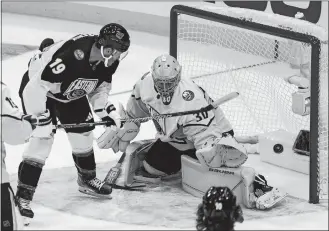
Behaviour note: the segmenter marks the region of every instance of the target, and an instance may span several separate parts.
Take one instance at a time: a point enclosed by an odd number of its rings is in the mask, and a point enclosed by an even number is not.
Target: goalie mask
[[[101,50],[101,54],[104,59],[104,64],[106,67],[111,66],[113,62],[117,60],[121,60],[126,57],[130,43],[130,37],[126,29],[122,26],[115,23],[111,23],[106,25],[101,29],[98,37],[96,43],[97,47]]]
[[[172,97],[177,86],[181,78],[181,67],[177,60],[173,57],[169,55],[161,55],[155,59],[151,68],[151,72],[154,83],[155,88],[162,98],[162,102],[166,105],[170,104]]]
[[[216,224],[220,225],[224,221],[238,222],[242,223],[244,220],[242,211],[240,206],[236,204],[236,197],[228,187],[210,187],[206,193],[203,197],[203,205],[204,215],[207,220],[214,225]]]

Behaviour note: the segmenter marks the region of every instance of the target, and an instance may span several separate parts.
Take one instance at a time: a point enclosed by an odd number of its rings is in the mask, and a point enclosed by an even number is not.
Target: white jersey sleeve
[[[9,177],[5,167],[5,162],[6,152],[4,142],[15,145],[16,144],[20,144],[24,143],[32,131],[32,127],[29,122],[22,119],[23,113],[19,111],[18,107],[16,105],[11,98],[10,92],[7,86],[1,82],[1,99],[0,103],[1,113],[1,121],[0,125],[1,135],[1,153],[2,183],[9,182]]]
[[[108,100],[111,89],[111,83],[109,82],[104,82],[92,92],[89,95],[88,93],[88,97],[89,101],[93,108],[96,114],[101,118],[102,118],[108,115],[107,110],[106,112],[106,107],[112,104],[109,100]]]
[[[143,79],[148,73],[147,73],[134,85],[133,90],[129,99],[127,103],[126,109],[127,113],[130,118],[136,118],[147,117],[151,116],[151,114],[148,108],[146,103],[142,100],[141,95],[141,91],[145,90],[142,83]]]
[[[54,56],[57,51],[61,48],[66,41],[61,41],[56,43],[43,52],[37,51],[35,55],[31,58],[28,70],[29,81],[25,87],[23,93],[24,103],[27,114],[38,115],[46,111],[46,106],[47,96],[54,97],[51,95],[60,92],[61,82],[54,81],[50,81],[50,79],[60,79],[64,77],[68,68],[66,64],[66,67],[62,62],[66,61],[69,54],[65,53],[61,53],[60,58],[56,57],[60,55]],[[57,58],[55,61],[51,62],[54,58]]]
[[[32,131],[32,127],[30,123],[22,118],[24,114],[20,111],[16,105],[12,100],[8,87],[1,83],[2,98],[1,99],[1,121],[2,141],[13,145],[20,144],[24,143],[31,133]]]

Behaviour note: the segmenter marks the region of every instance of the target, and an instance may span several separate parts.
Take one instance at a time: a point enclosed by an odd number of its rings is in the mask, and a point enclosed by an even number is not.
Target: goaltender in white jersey
[[[33,131],[36,126],[42,126],[51,122],[48,112],[44,113],[37,117],[23,114],[12,100],[9,88],[3,83],[1,82],[1,123],[0,127],[1,131],[1,169],[2,173],[1,182],[1,208],[2,212],[1,219],[1,230],[20,230],[23,228],[22,223],[22,219],[18,210],[17,206],[15,206],[15,197],[9,182],[9,176],[5,164],[6,152],[4,143],[16,145],[25,143]]]
[[[195,110],[207,106],[213,102],[204,90],[193,82],[187,79],[181,79],[172,95],[161,97],[154,87],[154,82],[151,73],[146,73],[136,84],[127,106],[127,113],[132,118],[137,118],[177,112]],[[214,111],[205,112],[175,117],[158,119],[154,121],[157,131],[156,137],[163,142],[168,142],[174,147],[181,151],[192,149],[199,149],[210,136],[220,135],[225,132],[233,133],[231,125],[220,108],[216,109],[216,120]]]
[[[221,109],[218,107],[211,111],[174,117],[164,118],[153,120],[157,130],[156,139],[150,140],[138,141],[128,144],[137,134],[131,135],[132,131],[136,131],[135,126],[139,127],[139,123],[135,124],[131,122],[125,124],[127,132],[117,132],[118,142],[112,142],[117,139],[107,140],[108,134],[103,134],[98,140],[99,148],[111,148],[115,151],[125,151],[128,159],[124,178],[126,186],[137,181],[157,183],[166,180],[176,178],[182,174],[182,180],[183,188],[189,193],[202,196],[210,186],[229,186],[237,196],[237,200],[249,208],[268,209],[285,197],[278,189],[268,186],[264,176],[256,173],[253,168],[240,166],[245,163],[248,157],[246,149],[236,141],[232,127]],[[197,110],[214,102],[203,89],[189,79],[181,78],[181,66],[175,58],[169,55],[161,55],[155,59],[150,72],[144,75],[135,85],[125,111],[121,107],[122,117],[128,117],[132,119],[193,110]]]

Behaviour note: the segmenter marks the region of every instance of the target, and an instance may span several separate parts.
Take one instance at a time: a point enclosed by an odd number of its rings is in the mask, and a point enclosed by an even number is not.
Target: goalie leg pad
[[[228,137],[217,138],[213,138],[207,141],[201,148],[202,149],[197,150],[196,155],[203,167],[206,169],[209,167],[214,168],[227,167],[236,168],[240,166],[245,163],[248,157],[246,148],[241,144],[236,141],[232,136],[226,136]]]
[[[241,177],[243,181],[243,185],[241,189],[242,193],[242,200],[244,205],[248,208],[255,208],[255,198],[256,200],[254,193],[254,184],[255,174],[256,174],[254,169],[250,167],[241,167]]]
[[[183,190],[189,193],[194,196],[201,198],[210,187],[213,186],[229,187],[233,191],[237,198],[237,203],[242,203],[242,192],[241,188],[243,184],[242,185],[241,173],[240,175],[241,168],[227,168],[223,167],[221,168],[203,168],[198,160],[186,155],[181,155],[182,167],[182,182]]]
[[[182,182],[183,190],[189,193],[194,196],[201,198],[205,193],[211,186],[224,187],[229,187],[233,191],[237,198],[237,204],[244,204],[248,208],[256,208],[255,202],[256,198],[254,195],[254,189],[253,185],[255,177],[255,170],[249,167],[227,168],[228,167],[214,168],[210,167],[206,169],[202,167],[198,160],[192,158],[186,155],[181,156],[182,164]]]
[[[147,140],[137,141],[130,144],[128,146],[126,150],[126,162],[124,170],[124,185],[129,186],[135,181],[134,177],[136,176],[136,172],[143,166],[143,160],[145,159],[145,155],[153,144],[155,140],[151,139],[153,140]]]

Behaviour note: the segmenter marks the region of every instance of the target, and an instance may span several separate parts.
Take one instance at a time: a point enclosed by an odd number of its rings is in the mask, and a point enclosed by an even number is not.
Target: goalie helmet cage
[[[255,116],[256,120],[261,123],[263,118],[274,122],[269,125],[254,126],[249,130],[239,129],[239,121],[244,120],[244,112],[231,114],[230,110],[235,107],[233,101],[231,106],[227,104],[222,107],[229,120],[233,122],[233,128],[237,126],[239,135],[251,135],[253,129],[260,133],[272,131],[276,129],[286,129],[278,121],[276,114],[271,115],[271,111],[280,111],[280,107],[284,107],[280,116],[287,117],[287,127],[292,126],[288,129],[296,134],[303,129],[310,130],[309,200],[310,203],[319,203],[320,199],[327,200],[328,170],[328,88],[322,86],[328,85],[328,74],[327,31],[323,35],[315,30],[303,31],[314,26],[307,22],[278,15],[269,15],[265,13],[246,9],[211,7],[192,7],[181,5],[175,5],[170,11],[170,54],[178,59],[183,67],[183,75],[192,77],[200,86],[208,91],[213,98],[223,95],[225,90],[221,85],[225,85],[227,81],[215,82],[226,78],[229,82],[233,78],[233,85],[237,85],[242,76],[248,79],[240,85],[240,89],[236,89],[242,96],[243,103],[248,103],[248,97],[253,94],[254,90],[243,96],[245,89],[256,83],[256,91],[264,88],[266,92],[256,95],[253,102],[249,103],[248,111]],[[293,70],[291,62],[300,56],[307,57],[311,60],[310,69],[311,82],[310,91],[310,115],[302,116],[294,114],[291,108],[291,94],[299,89],[295,86],[287,83],[283,79],[275,80],[277,85],[272,91],[267,89],[267,85],[278,78],[275,73],[271,76],[263,73],[279,71],[286,68],[288,62]],[[295,43],[304,48],[304,53],[295,54],[291,58],[291,45]],[[278,101],[272,108],[272,100],[268,100],[257,108],[258,102],[267,97],[268,93]],[[261,85],[257,78],[264,77],[266,85]],[[230,53],[233,57],[231,65],[225,63],[226,59],[230,59]],[[299,30],[293,29],[297,21]],[[218,61],[220,56],[224,56],[224,60]],[[245,59],[239,63],[239,56]],[[258,63],[251,66],[250,61]],[[248,127],[251,122],[246,118]],[[317,30],[321,32],[322,28],[318,27]],[[259,70],[262,74],[257,76]],[[268,110],[264,113],[261,109]],[[240,64],[237,69],[236,63]],[[236,76],[240,77],[238,82]],[[228,92],[233,90],[228,88]]]

